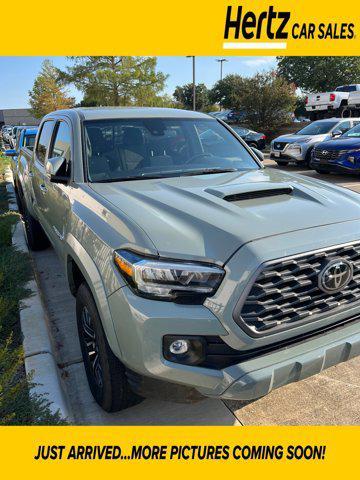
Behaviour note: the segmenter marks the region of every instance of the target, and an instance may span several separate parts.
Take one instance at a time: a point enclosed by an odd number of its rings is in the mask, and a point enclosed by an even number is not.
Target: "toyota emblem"
[[[327,150],[323,150],[322,153],[322,155],[327,155],[328,153],[328,151]]]
[[[320,272],[318,278],[318,285],[320,289],[326,293],[335,293],[342,290],[350,283],[353,278],[353,267],[351,263],[346,260],[340,258],[336,258],[329,261]]]

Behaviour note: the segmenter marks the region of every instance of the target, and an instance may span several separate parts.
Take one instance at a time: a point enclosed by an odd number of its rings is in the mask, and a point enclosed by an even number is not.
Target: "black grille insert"
[[[240,193],[229,195],[224,197],[224,200],[231,202],[261,198],[282,195],[290,195],[294,189],[291,187],[283,188],[265,190],[261,190],[248,192]]]
[[[239,325],[245,325],[256,335],[267,334],[297,326],[310,320],[315,320],[323,314],[342,310],[360,301],[360,243],[354,243],[330,248],[294,257],[286,258],[265,264],[252,286],[243,304],[235,309],[234,318]],[[325,293],[318,287],[318,276],[323,267],[325,261],[338,257],[346,260],[353,264],[353,279],[342,291],[331,294]]]
[[[345,152],[346,154],[346,150],[330,150],[319,148],[315,148],[314,153],[315,158],[316,158],[320,160],[336,160],[341,157]]]

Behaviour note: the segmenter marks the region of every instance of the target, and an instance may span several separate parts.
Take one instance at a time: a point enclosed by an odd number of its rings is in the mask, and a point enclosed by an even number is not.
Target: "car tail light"
[[[261,139],[264,140],[266,140],[266,135],[262,135]]]
[[[335,100],[336,97],[334,93],[330,93],[330,102],[336,101]]]
[[[305,99],[305,104],[307,105],[309,100],[307,96]]]

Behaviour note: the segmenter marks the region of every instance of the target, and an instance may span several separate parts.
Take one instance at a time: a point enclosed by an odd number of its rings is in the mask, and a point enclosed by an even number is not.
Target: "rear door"
[[[34,205],[34,209],[42,226],[47,230],[45,222],[46,206],[45,198],[47,191],[45,183],[46,178],[45,171],[45,164],[47,160],[50,146],[55,125],[55,120],[46,120],[42,125],[35,149],[31,169],[33,191],[35,199]]]

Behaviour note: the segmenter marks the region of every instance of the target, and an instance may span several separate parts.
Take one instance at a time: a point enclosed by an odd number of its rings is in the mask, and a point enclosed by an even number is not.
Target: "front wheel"
[[[121,410],[129,407],[139,402],[140,398],[136,394],[132,392],[128,383],[124,366],[112,352],[106,338],[94,299],[87,285],[83,283],[78,290],[76,298],[76,310],[79,339],[87,377],[90,389],[95,400],[105,411],[112,412]]]
[[[278,166],[283,167],[281,166],[286,166],[290,163],[287,161],[279,160],[275,160]]]

